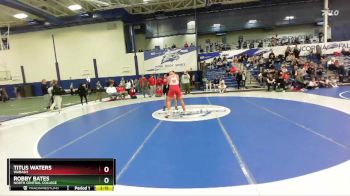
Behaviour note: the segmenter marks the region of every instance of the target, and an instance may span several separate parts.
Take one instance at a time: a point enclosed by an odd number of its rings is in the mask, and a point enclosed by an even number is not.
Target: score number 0
[[[103,173],[108,173],[110,170],[108,166],[105,166],[103,170],[105,172]],[[105,177],[103,181],[104,181],[105,184],[108,184],[109,182],[109,178],[107,177]]]

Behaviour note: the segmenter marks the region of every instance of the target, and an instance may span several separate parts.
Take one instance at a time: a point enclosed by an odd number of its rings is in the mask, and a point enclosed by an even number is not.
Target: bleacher
[[[260,72],[260,71],[258,68],[251,65],[249,67],[249,64],[245,63],[244,66],[246,66],[249,71],[254,78],[258,80],[258,76]],[[342,55],[341,60],[344,64],[344,66],[347,74],[349,72],[350,68],[350,56],[343,56]],[[302,57],[300,58],[304,58],[313,62],[320,63],[316,56],[314,55],[310,55],[306,57]],[[333,78],[337,76],[337,70],[332,70],[334,71],[327,70],[327,75],[332,77]],[[281,66],[282,62],[275,62],[274,66],[278,69]],[[287,69],[290,74],[294,68],[291,66],[287,66]],[[334,57],[333,53],[332,55],[326,55],[326,58],[329,59],[333,57]],[[309,76],[306,76],[305,80],[309,80],[312,79],[307,77]],[[291,78],[290,79],[291,81]]]
[[[227,76],[225,68],[219,68],[215,69],[208,69],[205,74],[205,76],[208,80],[212,81],[218,77],[220,79],[222,76],[224,80],[227,87],[230,88],[235,88],[237,87],[237,83],[236,82],[233,78],[232,76]]]

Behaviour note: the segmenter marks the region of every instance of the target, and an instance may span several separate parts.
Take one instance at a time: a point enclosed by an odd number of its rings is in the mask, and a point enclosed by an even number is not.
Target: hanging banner
[[[270,53],[273,52],[276,56],[280,55],[284,55],[286,50],[288,46],[277,46],[275,47],[258,48],[246,49],[241,49],[235,50],[223,51],[218,55],[210,55],[214,53],[207,53],[199,54],[199,57],[200,61],[207,61],[209,62],[213,60],[213,58],[220,56],[223,57],[225,56],[227,59],[231,59],[235,56],[245,55],[246,54],[249,56],[258,55],[262,54],[266,59]],[[305,56],[309,55],[312,51],[315,52],[318,45],[321,49],[323,55],[332,54],[336,52],[340,52],[344,49],[349,50],[350,48],[350,41],[343,41],[341,42],[330,42],[326,44],[322,43],[312,44],[303,44],[297,45],[297,46],[300,51],[300,56]],[[289,47],[293,50],[295,46],[296,45],[290,45]]]
[[[205,53],[199,54],[199,60],[202,61],[206,61],[207,59],[211,59],[217,57],[218,57],[222,54],[219,52],[214,52],[210,53]]]
[[[172,70],[176,72],[193,71],[197,70],[197,60],[196,47],[188,47],[190,48],[174,49],[166,49],[154,51],[144,51],[144,66],[145,74],[149,74],[166,73]]]

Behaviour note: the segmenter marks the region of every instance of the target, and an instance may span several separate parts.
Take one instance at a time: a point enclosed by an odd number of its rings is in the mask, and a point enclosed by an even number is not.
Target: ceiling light
[[[82,9],[82,6],[77,4],[72,5],[68,6],[69,9],[73,11],[79,10]]]
[[[189,21],[187,24],[187,29],[195,29],[195,21]]]
[[[24,19],[28,17],[28,15],[23,13],[18,13],[20,14],[15,14],[14,17],[18,19]]]
[[[257,23],[257,20],[249,20],[248,23],[250,24]]]
[[[195,25],[195,21],[190,21],[186,24],[189,25]]]
[[[213,24],[213,27],[216,28],[220,28],[221,24]]]
[[[286,20],[291,20],[295,19],[295,16],[287,16],[283,19]]]
[[[153,0],[143,0],[143,3],[148,3],[152,1]]]

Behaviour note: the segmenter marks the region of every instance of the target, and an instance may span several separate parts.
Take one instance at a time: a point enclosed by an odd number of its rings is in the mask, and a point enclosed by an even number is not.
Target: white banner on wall
[[[276,56],[280,55],[284,55],[286,50],[288,46],[275,46],[277,47],[257,48],[248,49],[232,50],[220,52],[203,54],[199,54],[200,61],[205,61],[210,62],[214,58],[220,56],[225,56],[230,59],[235,56],[238,56],[246,54],[249,56],[264,54],[263,55],[266,59],[270,53],[273,52]],[[304,44],[298,45],[298,47],[300,51],[300,56],[304,56],[309,55],[311,51],[316,51],[316,46],[320,46],[322,50],[322,54],[326,55],[328,54],[332,54],[336,52],[340,52],[344,49],[349,50],[350,48],[350,41],[343,41],[341,42],[330,42],[326,44],[322,43],[312,44]],[[290,46],[292,50],[296,46],[294,45],[290,45]]]
[[[148,51],[144,52],[144,66],[145,74],[149,74],[166,73],[172,70],[176,72],[193,71],[197,70],[197,56],[195,47],[188,47],[190,48],[174,49],[168,49],[153,51]]]

